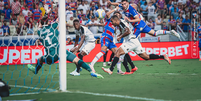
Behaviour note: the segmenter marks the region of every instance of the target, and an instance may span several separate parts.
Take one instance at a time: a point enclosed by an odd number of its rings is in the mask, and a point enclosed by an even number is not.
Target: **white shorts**
[[[95,42],[84,42],[80,49],[79,48],[80,52],[83,51],[88,55],[95,47]]]
[[[146,51],[142,48],[141,44],[137,38],[133,39],[131,39],[128,41],[123,42],[121,46],[120,47],[125,51],[123,52],[127,53],[131,51],[133,51],[137,54],[140,54],[145,52]]]

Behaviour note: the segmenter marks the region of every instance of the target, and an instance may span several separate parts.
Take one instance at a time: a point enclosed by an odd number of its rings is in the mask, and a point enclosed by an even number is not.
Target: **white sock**
[[[94,65],[103,55],[102,51],[101,53],[100,51],[95,57],[90,64],[91,66],[95,66]]]
[[[163,35],[170,34],[172,33],[169,31],[161,30],[159,30],[155,32],[154,35],[155,36]]]
[[[117,70],[120,71],[121,71],[121,63],[122,62],[118,61],[117,66]]]

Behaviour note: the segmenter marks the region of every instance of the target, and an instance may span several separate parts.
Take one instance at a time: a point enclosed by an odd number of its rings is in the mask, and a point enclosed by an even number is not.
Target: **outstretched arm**
[[[130,22],[140,22],[140,19],[138,15],[136,15],[133,20],[132,20],[127,17],[123,18],[126,20]]]
[[[129,29],[130,28],[125,28],[125,32],[124,33],[117,36],[117,41],[118,41],[122,40],[120,39],[130,34],[131,33]]]
[[[110,14],[114,12],[119,9],[118,5],[115,9],[111,10],[110,11],[106,13],[106,17],[109,18],[110,18]]]
[[[85,39],[85,35],[82,35],[81,38],[81,40],[78,45],[78,49],[77,47],[73,53],[76,54],[83,44]]]
[[[120,3],[112,2],[109,0],[108,0],[107,4],[110,5],[110,4],[116,6],[120,5],[118,4]]]

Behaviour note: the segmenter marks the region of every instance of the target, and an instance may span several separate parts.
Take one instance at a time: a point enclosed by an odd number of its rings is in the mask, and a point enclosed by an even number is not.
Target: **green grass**
[[[40,101],[68,101],[66,100],[73,101],[89,101],[93,100],[100,101],[106,100],[107,101],[138,101],[138,99],[124,98],[112,97],[100,95],[101,96],[80,93],[76,93],[76,91],[91,92],[95,93],[106,94],[125,95],[133,97],[150,98],[156,99],[171,100],[194,100],[201,99],[201,66],[201,62],[196,59],[189,59],[185,60],[172,60],[172,64],[170,65],[163,60],[139,61],[134,61],[134,64],[138,67],[138,71],[131,75],[124,75],[124,76],[117,74],[115,69],[113,74],[109,75],[101,70],[102,63],[96,63],[95,66],[96,71],[104,76],[104,79],[98,79],[91,77],[89,73],[85,70],[81,71],[81,76],[70,76],[69,73],[75,69],[75,65],[70,63],[66,66],[68,66],[67,71],[68,69],[67,78],[68,78],[67,85],[68,89],[71,93],[65,92],[67,93],[57,92],[47,93],[43,93],[32,95],[28,95],[12,96],[4,98],[2,100],[36,99]],[[48,84],[51,82],[51,74],[55,74],[53,78],[52,77],[53,82],[60,81],[58,76],[59,74],[58,64],[51,65],[51,71],[49,65],[45,65],[45,67],[39,73],[39,74],[34,76],[30,71],[28,76],[27,73],[27,69],[21,65],[17,65],[17,70],[15,65],[13,66],[9,65],[9,72],[7,71],[5,77],[4,75],[5,80],[9,80],[9,85],[13,85],[16,83],[8,79],[11,78],[12,71],[14,71],[13,77],[17,78],[19,77],[18,69],[22,69],[21,77],[17,83],[17,85],[23,85],[23,77],[27,77],[25,80],[28,86],[34,87],[35,84],[38,84],[37,88],[40,88],[42,84],[44,86],[41,88],[45,88],[49,85],[50,88],[55,89],[59,86],[59,83],[57,82],[55,86]],[[0,78],[4,77],[3,76],[2,71],[6,71],[7,67],[5,66],[0,66]],[[23,92],[27,89],[23,88],[18,92]],[[31,78],[33,76],[32,85],[30,84]],[[44,83],[47,74],[48,74],[47,78],[46,83]],[[40,76],[40,83],[38,83],[38,79]],[[27,91],[30,92],[37,91],[36,89],[32,91]],[[123,71],[124,67],[122,66]]]

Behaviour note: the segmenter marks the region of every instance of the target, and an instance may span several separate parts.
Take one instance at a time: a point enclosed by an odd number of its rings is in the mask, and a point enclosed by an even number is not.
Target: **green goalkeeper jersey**
[[[48,25],[43,25],[43,27],[38,30],[38,33],[40,42],[42,42],[42,43],[45,48],[47,54],[55,55],[55,53],[58,54],[59,52],[59,32],[57,28],[58,27],[58,23],[55,22],[55,23]]]

